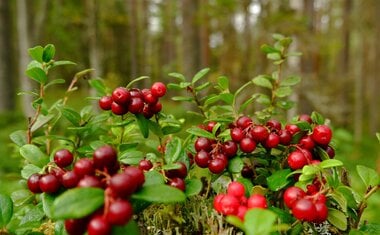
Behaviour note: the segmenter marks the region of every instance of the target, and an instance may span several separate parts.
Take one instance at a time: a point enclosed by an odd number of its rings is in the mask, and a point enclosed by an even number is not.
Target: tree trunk
[[[25,76],[25,71],[29,62],[29,59],[27,49],[30,47],[29,42],[29,36],[27,22],[28,22],[27,15],[27,7],[26,0],[17,0],[17,20],[18,42],[19,54],[18,59],[19,63],[18,67],[20,87],[22,91],[32,91],[32,84],[30,79]],[[32,101],[32,97],[28,95],[23,95],[21,99],[22,99],[22,108],[23,112],[26,117],[31,117],[34,111],[31,105]]]
[[[0,62],[1,60],[0,67],[0,112],[14,110],[15,106],[14,95],[14,88],[12,68],[12,59],[11,61],[12,54],[10,53],[12,46],[12,37],[10,9],[10,1],[0,1]]]

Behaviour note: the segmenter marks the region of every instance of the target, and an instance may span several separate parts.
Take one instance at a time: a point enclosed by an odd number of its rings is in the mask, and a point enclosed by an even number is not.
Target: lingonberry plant
[[[78,80],[89,77],[91,70],[84,70],[75,75],[64,96],[54,102],[47,102],[45,95],[53,85],[63,84],[65,80],[48,78],[50,70],[59,65],[73,65],[72,61],[54,61],[55,49],[53,45],[39,46],[30,49],[29,53],[32,59],[26,71],[27,75],[39,84],[39,92],[29,92],[34,98],[35,115],[29,118],[26,130],[15,131],[10,136],[19,153],[25,160],[21,173],[24,189],[16,191],[10,196],[0,195],[0,233],[23,234],[156,234],[160,233],[201,234],[309,234],[363,234],[373,232],[377,227],[361,220],[367,201],[379,188],[379,177],[375,170],[362,166],[357,166],[357,172],[366,188],[364,192],[351,188],[348,175],[341,161],[335,159],[333,129],[320,113],[301,114],[287,121],[281,119],[285,111],[295,105],[289,98],[295,85],[300,82],[299,76],[287,76],[283,67],[289,57],[298,54],[287,51],[292,39],[276,34],[274,45],[263,45],[262,49],[276,69],[272,73],[257,76],[235,91],[230,90],[228,77],[219,76],[213,83],[205,78],[210,69],[203,69],[189,79],[179,73],[170,73],[171,83],[154,82],[148,87],[139,87],[140,81],[148,77],[139,77],[122,86],[114,88],[106,87],[101,79],[88,79],[89,83],[97,93],[96,97],[89,97],[89,101],[95,99],[98,109],[87,103],[78,111],[67,104],[71,94],[75,91]],[[188,118],[197,122],[186,121],[183,116],[177,117],[166,108],[162,98],[175,93],[171,100],[178,102],[190,102]]]

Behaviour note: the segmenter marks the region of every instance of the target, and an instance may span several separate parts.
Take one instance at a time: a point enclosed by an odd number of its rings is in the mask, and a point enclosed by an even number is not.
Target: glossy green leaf
[[[38,173],[43,169],[32,164],[26,164],[21,171],[21,175],[24,179],[28,179],[32,174]]]
[[[294,107],[295,103],[294,101],[286,100],[281,100],[276,102],[276,106],[283,109],[288,110]]]
[[[139,235],[141,234],[140,231],[138,224],[134,220],[130,220],[127,225],[121,226],[112,226],[112,235],[126,235],[124,234],[133,235]]]
[[[46,193],[42,193],[41,196],[42,201],[43,209],[44,212],[47,217],[52,218],[52,208],[55,197],[55,196]]]
[[[36,122],[32,125],[31,130],[33,132],[37,130],[46,124],[56,116],[52,114],[47,114],[49,115],[44,116],[46,115],[39,115],[39,117],[38,117]]]
[[[104,190],[98,188],[88,187],[83,188],[79,188],[71,189],[58,196],[54,202],[52,208],[52,217],[55,219],[82,218],[90,214],[99,208],[104,204]]]
[[[223,91],[227,91],[229,88],[229,78],[225,76],[220,76],[219,78],[218,76],[217,83],[217,84],[220,90]]]
[[[14,143],[18,146],[20,147],[26,144],[27,144],[27,140],[26,131],[24,130],[19,130],[12,132],[9,137],[10,137],[10,138],[13,142]]]
[[[347,212],[347,201],[343,194],[340,192],[336,190],[328,194],[329,198],[330,197],[339,205],[343,212]]]
[[[263,75],[258,75],[258,76],[252,79],[252,81],[255,85],[266,88],[271,89],[273,89],[273,86],[271,82],[268,77],[269,76]]]
[[[322,161],[319,165],[319,167],[324,168],[322,169],[335,167],[342,166],[343,166],[343,162],[339,161],[341,160],[333,159],[329,159]]]
[[[20,206],[32,201],[35,199],[35,195],[31,193],[28,189],[22,189],[12,192],[11,197],[13,202],[15,206]]]
[[[186,185],[185,193],[187,197],[188,197],[192,196],[197,195],[202,191],[203,187],[202,181],[200,179],[194,178],[192,179],[188,179],[185,181]]]
[[[42,60],[47,63],[48,62],[53,59],[53,58],[55,54],[55,46],[53,44],[49,44],[45,46],[43,50]]]
[[[312,175],[312,176],[321,171],[318,165],[305,165],[302,169],[302,174],[304,175],[308,175],[306,176]]]
[[[184,153],[185,155],[185,153],[182,147],[182,142],[180,138],[176,137],[175,137],[166,145],[164,159],[165,157],[165,162],[169,164],[172,163],[176,162],[179,158],[181,158]]]
[[[194,127],[187,129],[187,132],[196,136],[201,137],[205,137],[210,139],[214,139],[215,138],[213,134],[203,129],[197,127]]]
[[[283,86],[292,86],[298,84],[301,80],[302,79],[298,76],[290,76],[286,78],[280,82],[280,85]]]
[[[320,125],[324,124],[325,120],[323,116],[319,113],[315,111],[313,111],[311,115],[310,115],[313,122]]]
[[[4,194],[0,194],[0,230],[8,224],[11,219],[13,215],[13,204],[12,199],[8,196]]]
[[[238,156],[237,156],[233,158],[228,161],[228,171],[232,173],[240,173],[244,166],[244,163],[242,159]]]
[[[53,79],[53,80],[49,82],[45,85],[45,89],[51,86],[59,84],[64,84],[65,82],[65,80],[63,79]]]
[[[47,76],[44,70],[38,67],[34,67],[27,69],[26,72],[25,72],[28,77],[36,81],[41,84],[45,84],[47,81]]]
[[[329,208],[328,215],[328,221],[334,226],[340,230],[345,231],[347,228],[347,219],[346,215],[342,212],[338,210],[331,208]]]
[[[265,44],[261,46],[261,50],[265,53],[267,54],[272,53],[279,53],[281,52],[277,49],[273,47],[266,44]]]
[[[376,136],[379,142],[380,142],[380,133],[376,133]]]
[[[281,60],[281,54],[277,52],[272,52],[267,54],[267,58],[270,60]]]
[[[26,212],[26,213],[22,218],[20,222],[20,226],[25,226],[39,222],[43,219],[45,215],[41,207],[37,206],[35,206]]]
[[[310,123],[303,121],[298,121],[293,124],[297,125],[301,130],[306,131],[311,130],[311,126]]]
[[[211,83],[210,82],[206,82],[204,83],[203,83],[195,88],[195,91],[198,92],[203,90],[211,86]]]
[[[66,107],[61,110],[63,116],[72,124],[76,127],[79,127],[81,122],[81,118],[80,114],[76,111],[70,108]]]
[[[184,82],[186,80],[184,75],[179,73],[171,72],[173,73],[169,73],[168,75],[177,79],[182,82]]]
[[[233,94],[229,93],[221,93],[223,94],[219,94],[219,99],[223,101],[227,104],[232,105],[233,101],[233,96],[234,98]]]
[[[353,189],[347,186],[339,186],[336,190],[343,195],[346,200],[347,204],[348,207],[351,208],[357,209],[359,203],[357,199],[359,196]]]
[[[218,95],[212,94],[208,96],[207,96],[205,100],[204,105],[209,105],[214,103],[220,101],[220,96]]]
[[[192,84],[194,84],[206,75],[210,70],[209,68],[205,68],[196,73],[192,79]]]
[[[292,89],[288,86],[283,86],[279,87],[276,91],[275,89],[275,95],[278,97],[282,98],[288,96],[292,93]]]
[[[272,191],[277,191],[284,188],[289,185],[292,181],[290,180],[291,179],[286,177],[292,172],[291,169],[282,169],[284,170],[275,171],[271,176],[267,177],[267,181],[269,189],[274,190]]]
[[[242,230],[245,230],[244,225],[242,221],[239,217],[231,215],[226,217],[226,221],[230,224]]]
[[[36,146],[31,144],[27,144],[23,146],[19,149],[21,156],[22,156],[29,162],[39,167],[44,167],[49,161],[49,157],[44,153]]]
[[[377,172],[375,170],[362,165],[358,165],[356,168],[357,171],[361,179],[367,188],[369,187],[373,187],[379,184],[379,176]]]
[[[98,94],[98,95],[102,96],[106,95],[106,87],[103,81],[104,80],[98,79],[90,79],[88,82],[92,88],[94,88]]]
[[[258,104],[259,103],[265,105],[269,105],[271,102],[271,100],[268,95],[262,94],[260,94],[256,100]]]
[[[245,234],[250,235],[267,235],[271,233],[273,224],[275,223],[277,217],[275,213],[269,210],[259,209],[260,208],[256,208],[254,209],[248,210],[244,218],[244,226]]]
[[[163,175],[159,172],[155,170],[152,170],[145,172],[145,181],[144,186],[154,185],[165,184],[165,179]]]
[[[28,53],[31,57],[33,59],[41,63],[43,62],[43,54],[44,48],[41,46],[36,46],[32,48],[30,48],[28,49]]]
[[[139,126],[140,131],[144,138],[148,138],[149,136],[149,120],[144,117],[143,114],[135,114],[138,126]]]
[[[56,66],[71,65],[75,65],[77,64],[71,61],[54,61],[51,66],[51,68],[58,67]]]
[[[174,187],[169,186],[164,184],[160,185],[152,185],[144,186],[138,191],[132,195],[132,199],[143,200],[148,202],[161,203],[167,203],[184,202],[186,199],[184,192]]]
[[[193,97],[183,96],[175,96],[171,98],[173,101],[181,101],[190,102],[194,100],[194,99]]]
[[[125,164],[133,165],[137,165],[144,157],[144,153],[138,150],[130,149],[125,151],[120,154],[119,161],[120,161]]]

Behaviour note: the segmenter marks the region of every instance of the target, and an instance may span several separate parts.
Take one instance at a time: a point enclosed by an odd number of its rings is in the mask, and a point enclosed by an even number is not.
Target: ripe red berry
[[[224,194],[219,194],[217,195],[216,195],[213,201],[213,205],[215,210],[220,213],[222,213],[222,209],[220,201],[221,201],[221,199],[226,195]]]
[[[250,209],[255,208],[259,208],[266,209],[268,207],[266,199],[263,195],[259,194],[252,194],[248,199],[247,203],[247,207]]]
[[[129,197],[132,193],[136,191],[137,187],[137,183],[133,178],[131,175],[124,173],[119,173],[113,176],[112,176],[109,183],[109,187],[111,188],[112,192],[116,194],[118,197],[125,198]]]
[[[66,219],[64,223],[66,232],[70,235],[82,235],[85,233],[88,221],[87,218],[83,218],[81,219]]]
[[[58,166],[62,168],[69,166],[73,161],[73,155],[69,150],[65,149],[62,149],[55,152],[54,157],[54,161],[57,165]]]
[[[316,213],[316,218],[312,221],[316,223],[321,223],[327,220],[328,214],[328,209],[325,203],[320,202],[316,202],[318,203],[315,203]]]
[[[151,92],[154,96],[159,97],[161,97],[165,95],[166,93],[166,87],[164,83],[160,82],[155,82],[151,87]]]
[[[236,127],[230,130],[231,139],[235,142],[238,143],[244,138],[244,133],[242,129],[238,127]]]
[[[208,152],[209,151],[210,151],[212,146],[211,145],[211,141],[207,138],[203,137],[199,137],[195,142],[194,146],[196,151],[198,152],[202,150],[204,150]]]
[[[130,102],[128,106],[128,111],[134,114],[142,113],[144,107],[144,103],[142,99],[143,98],[136,97],[132,97]]]
[[[214,158],[209,162],[208,167],[211,173],[218,174],[222,173],[227,166],[228,162],[227,160],[220,158]]]
[[[325,150],[328,155],[330,158],[331,159],[335,157],[335,151],[333,147],[329,146],[327,146]]]
[[[186,165],[182,162],[178,162],[177,165],[181,166],[180,167],[176,169],[172,169],[167,171],[166,174],[167,177],[172,178],[176,178],[176,177],[184,179],[187,175],[187,169]]]
[[[292,137],[291,133],[287,130],[283,129],[278,132],[278,134],[280,138],[280,144],[285,145],[289,145],[291,143]]]
[[[61,180],[62,185],[67,189],[76,187],[79,181],[80,180],[78,175],[73,171],[67,171],[66,173],[62,175]]]
[[[302,189],[295,186],[293,186],[288,188],[287,188],[284,193],[283,198],[284,202],[287,207],[291,209],[293,207],[294,203],[300,199],[305,197],[306,195],[306,194]]]
[[[223,215],[235,215],[237,214],[240,203],[238,199],[232,195],[228,195],[228,194],[221,198],[219,203],[220,205],[220,210]]]
[[[73,169],[76,174],[81,178],[85,175],[93,175],[95,171],[93,164],[93,163],[92,159],[86,158],[82,158],[75,162],[74,167]]]
[[[150,171],[148,170],[152,169],[153,165],[151,161],[147,159],[143,159],[139,161],[139,166],[138,164],[139,169],[140,169],[144,171]]]
[[[41,193],[42,191],[39,186],[39,183],[41,175],[36,173],[34,174],[32,174],[28,179],[27,184],[30,191],[34,193]]]
[[[94,167],[97,169],[103,170],[105,168],[111,168],[116,164],[117,160],[117,153],[115,149],[112,146],[108,145],[104,145],[96,149],[93,154],[93,159]]]
[[[42,175],[39,181],[39,186],[42,191],[48,193],[53,193],[57,192],[60,187],[60,184],[58,178],[51,174]]]
[[[151,92],[152,91],[148,89],[144,89],[141,91],[143,95],[143,99],[145,103],[153,105],[153,104],[157,103],[158,99],[158,97],[153,95]]]
[[[100,180],[95,176],[91,175],[86,175],[81,179],[80,179],[77,185],[77,187],[83,187],[81,188],[88,187],[93,187],[102,188],[102,184]]]
[[[127,113],[128,113],[128,109],[127,106],[118,104],[115,102],[114,101],[111,105],[111,109],[112,113],[114,113],[116,115],[123,115]]]
[[[295,150],[288,155],[287,160],[289,167],[293,170],[301,169],[302,168],[306,165],[308,164],[308,162],[307,158],[306,158],[304,153],[298,150]]]
[[[186,188],[185,181],[181,178],[176,177],[174,178],[169,179],[168,184],[169,185],[176,188],[180,189],[181,191],[185,191]]]
[[[252,119],[247,116],[242,116],[238,118],[236,122],[237,127],[241,127],[239,128],[244,129],[250,126],[251,124],[252,126],[253,121],[252,123]]]
[[[113,202],[112,202],[109,207],[106,214],[106,218],[107,222],[113,225],[124,225],[128,223],[132,217],[133,215],[133,208],[130,202],[126,200],[117,200]]]
[[[230,195],[234,196],[238,198],[239,198],[245,195],[245,188],[243,184],[239,182],[235,181],[234,181],[230,183],[227,188],[227,194]]]
[[[250,153],[254,151],[256,147],[256,142],[252,139],[248,137],[246,137],[242,139],[239,144],[241,151],[245,153]]]
[[[209,153],[204,150],[200,150],[202,151],[197,152],[195,156],[194,155],[194,160],[197,165],[202,168],[207,168],[210,160],[211,160],[209,154]]]
[[[116,103],[123,106],[128,105],[128,103],[130,100],[131,96],[127,88],[123,87],[119,87],[115,89],[114,90],[112,93],[112,100]]]
[[[301,114],[300,116],[299,114],[298,121],[302,121],[307,122],[311,124],[313,123],[311,122],[313,122],[311,117],[309,116],[311,115],[305,114]]]
[[[143,171],[137,167],[131,166],[129,166],[124,169],[124,173],[132,177],[132,179],[135,183],[138,189],[139,188],[145,183],[145,176]]]
[[[141,90],[137,88],[133,88],[129,90],[129,91],[131,98],[135,97],[143,99],[143,94]]]
[[[275,148],[279,145],[280,141],[280,137],[275,133],[270,133],[264,144],[265,147],[268,148]]]
[[[272,119],[270,121],[269,119],[266,123],[266,126],[270,128],[273,131],[277,131],[281,130],[281,123],[279,121]]]
[[[289,132],[292,136],[302,130],[296,125],[294,124],[287,124],[286,126],[285,124],[285,128],[288,132],[289,130]]]
[[[249,166],[245,165],[241,171],[241,173],[242,177],[247,178],[252,178],[254,174],[253,169]]]
[[[314,204],[310,200],[303,198],[298,200],[293,204],[292,211],[294,217],[300,220],[310,222],[314,221],[316,217],[316,208]]]
[[[104,96],[100,98],[98,102],[99,106],[102,110],[111,110],[111,107],[113,100],[111,96]]]
[[[313,140],[318,144],[321,145],[327,145],[330,143],[332,136],[332,132],[330,128],[326,125],[318,125],[314,127],[313,132],[311,135]]]
[[[227,141],[223,143],[222,148],[223,152],[225,153],[228,158],[234,157],[236,155],[238,148],[237,144],[233,141]]]
[[[243,222],[246,213],[248,209],[247,206],[241,205],[240,205],[237,212],[236,216],[239,217]]]
[[[207,131],[212,133],[214,126],[218,123],[214,121],[211,121],[207,123],[206,129]]]
[[[315,144],[313,140],[310,135],[306,135],[302,137],[299,141],[299,146],[305,149],[312,150],[315,146]]]
[[[148,107],[151,113],[152,112],[154,114],[159,113],[162,109],[162,103],[158,101],[159,102],[154,103],[156,104],[148,105]]]
[[[111,226],[104,217],[99,215],[100,216],[95,216],[95,217],[91,219],[87,227],[87,229],[88,235],[110,235],[111,233]]]
[[[250,134],[251,134],[253,140],[257,142],[264,143],[267,139],[269,135],[269,132],[267,128],[261,125],[255,125],[251,130]]]

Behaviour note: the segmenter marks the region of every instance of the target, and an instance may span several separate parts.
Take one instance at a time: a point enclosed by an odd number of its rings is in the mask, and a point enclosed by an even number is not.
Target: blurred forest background
[[[0,179],[9,179],[19,173],[19,160],[15,156],[14,161],[3,161],[13,155],[8,136],[12,131],[25,128],[32,108],[27,96],[18,96],[17,92],[34,89],[24,74],[29,59],[26,48],[51,43],[56,46],[58,59],[75,61],[78,65],[66,67],[53,74],[70,81],[76,72],[86,68],[95,68],[94,76],[102,77],[112,87],[128,83],[131,79],[144,75],[150,76],[154,81],[170,82],[168,72],[180,72],[190,77],[203,67],[211,67],[210,80],[220,75],[227,75],[234,90],[260,73],[270,72],[273,67],[260,50],[262,43],[272,43],[271,34],[280,33],[295,39],[291,50],[303,52],[303,56],[291,59],[285,72],[299,75],[303,78],[293,98],[298,104],[289,114],[306,113],[316,110],[330,119],[335,130],[334,137],[338,147],[338,156],[354,168],[355,164],[361,163],[374,167],[379,157],[379,144],[374,133],[380,132],[380,94],[380,47],[378,41],[380,37],[380,0],[165,0],[33,0],[0,0]]]

